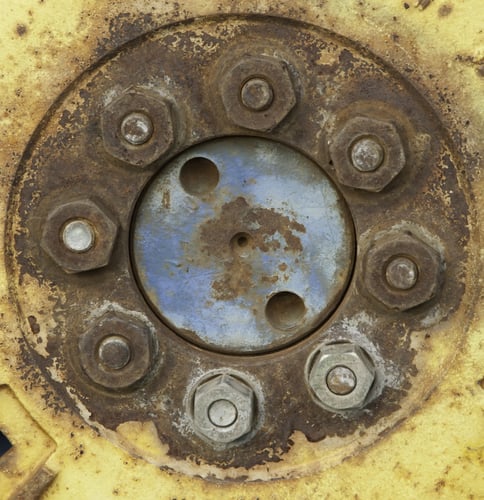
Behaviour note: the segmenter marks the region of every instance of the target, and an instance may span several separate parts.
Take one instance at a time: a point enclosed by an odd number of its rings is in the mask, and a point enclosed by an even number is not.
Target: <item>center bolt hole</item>
[[[306,312],[306,308],[303,300],[297,295],[291,292],[279,292],[272,296],[267,303],[265,311],[266,317],[270,324],[275,328],[281,330],[289,330],[298,326],[302,323]]]
[[[199,197],[206,195],[213,191],[218,184],[219,180],[219,171],[216,165],[209,159],[202,157],[194,157],[185,162],[180,171],[179,179],[183,188],[188,194]]]
[[[234,253],[239,255],[243,257],[247,257],[252,249],[252,237],[247,233],[242,232],[234,235],[231,240],[230,245],[231,248]]]
[[[233,424],[234,424],[237,419],[238,414],[236,406],[231,402],[225,399],[221,399],[216,401],[211,404],[208,410],[208,414],[210,422],[217,427],[228,427]]]

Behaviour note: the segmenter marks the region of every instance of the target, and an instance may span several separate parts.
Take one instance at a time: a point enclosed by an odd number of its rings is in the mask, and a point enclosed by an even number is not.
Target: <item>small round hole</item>
[[[304,302],[299,296],[291,292],[281,292],[272,296],[267,303],[265,312],[268,322],[275,328],[281,330],[286,330],[291,329],[299,325],[303,320],[306,310]]]
[[[190,159],[182,166],[179,177],[183,189],[188,193],[195,196],[202,196],[211,192],[217,185],[219,181],[219,172],[216,165],[209,159],[202,157],[196,157]]]
[[[247,257],[250,253],[252,245],[252,238],[249,234],[240,232],[233,236],[230,243],[233,252],[243,257]]]
[[[239,236],[237,240],[237,245],[240,247],[246,247],[248,244],[248,238],[245,236]]]

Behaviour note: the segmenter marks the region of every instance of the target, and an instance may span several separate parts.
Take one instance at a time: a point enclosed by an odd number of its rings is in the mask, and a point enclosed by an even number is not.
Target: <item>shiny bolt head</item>
[[[255,397],[252,388],[244,382],[229,374],[220,374],[202,383],[196,388],[193,398],[193,420],[195,431],[214,442],[227,444],[237,440],[250,432],[253,427],[255,415]]]
[[[136,146],[144,144],[150,139],[153,133],[153,123],[151,119],[147,114],[139,112],[132,112],[124,117],[121,123],[121,134],[124,140],[132,145]]]
[[[375,138],[364,137],[357,140],[351,147],[351,160],[354,167],[361,172],[372,172],[381,166],[384,158],[384,151],[382,147]]]
[[[118,230],[118,225],[111,213],[99,200],[89,199],[84,199],[58,205],[49,213],[44,224],[41,239],[41,248],[67,273],[76,273],[94,270],[104,267],[109,263],[113,251]]]
[[[348,343],[321,346],[312,356],[308,377],[308,383],[319,405],[331,411],[355,410],[362,408],[367,404],[369,394],[375,379],[375,367],[369,356],[361,347]]]
[[[80,219],[68,221],[62,230],[62,241],[67,250],[77,253],[83,253],[89,250],[94,246],[95,240],[95,232],[92,226],[88,221]]]
[[[388,308],[400,311],[408,310],[423,304],[435,297],[441,287],[443,270],[443,260],[439,252],[409,231],[395,233],[391,231],[372,242],[364,257],[362,267],[363,283],[370,295]]]
[[[221,97],[229,120],[236,125],[250,130],[271,131],[285,119],[296,104],[296,95],[288,65],[282,60],[274,57],[264,56],[246,56],[233,65],[229,70],[224,72],[220,80]]]
[[[272,102],[274,97],[274,93],[272,87],[269,82],[261,78],[250,78],[243,86],[241,90],[241,99],[244,106],[253,111],[262,111],[268,109]]]
[[[338,395],[345,395],[351,393],[355,389],[357,382],[356,376],[351,369],[345,366],[336,366],[329,371],[327,375],[326,380],[327,385],[331,392]]]
[[[357,116],[350,119],[341,127],[336,130],[329,144],[330,153],[333,163],[337,180],[342,184],[346,186],[367,191],[378,192],[382,190],[403,170],[406,161],[404,144],[400,133],[392,122],[361,116]]]
[[[111,157],[125,164],[143,168],[152,164],[168,152],[175,142],[176,128],[172,102],[152,90],[138,87],[134,87],[127,90],[107,105],[101,115],[101,132],[105,149]]]
[[[78,345],[81,365],[87,375],[94,383],[111,390],[119,390],[131,388],[145,378],[152,367],[155,352],[153,336],[148,324],[128,314],[117,312],[108,312],[92,323],[90,327],[80,336]]]

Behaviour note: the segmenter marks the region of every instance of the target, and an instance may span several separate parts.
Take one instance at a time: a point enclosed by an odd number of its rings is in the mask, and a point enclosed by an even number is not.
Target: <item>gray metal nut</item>
[[[402,170],[405,165],[405,150],[399,133],[393,123],[364,116],[357,116],[347,121],[335,134],[333,139],[330,143],[330,153],[335,169],[335,174],[339,182],[346,186],[373,192],[378,192],[385,188]],[[355,155],[351,153],[355,145],[364,142],[373,147],[367,154],[367,160],[374,163],[367,168],[355,166]],[[376,160],[375,156],[382,154],[380,159]],[[360,153],[360,157],[365,155]]]
[[[308,382],[318,403],[325,408],[334,411],[338,411],[362,408],[366,404],[369,393],[375,379],[375,368],[373,362],[361,347],[348,343],[321,346],[314,354],[308,375]],[[327,378],[333,369],[343,367],[353,374],[354,386],[345,391],[332,391]]]
[[[75,273],[97,269],[106,266],[109,262],[117,235],[118,225],[114,218],[109,212],[98,200],[88,199],[83,199],[62,204],[54,208],[48,215],[44,225],[41,240],[41,248],[67,273]],[[89,244],[82,248],[82,237],[80,241],[81,245],[78,249],[73,245],[69,246],[69,240],[65,238],[66,229],[74,227],[77,223],[91,232]]]
[[[255,412],[255,397],[252,388],[240,380],[229,374],[221,374],[207,381],[203,382],[197,387],[193,399],[193,419],[195,431],[215,442],[222,443],[230,443],[244,436],[252,429]]]
[[[390,309],[404,311],[425,303],[433,298],[440,288],[443,266],[442,256],[433,248],[410,232],[406,231],[401,233],[389,233],[372,243],[363,260],[363,280],[367,290],[373,297]],[[402,268],[397,276],[398,268],[395,264],[396,263]]]
[[[153,91],[142,88],[130,88],[119,97],[106,106],[101,115],[101,128],[104,147],[111,156],[125,163],[142,168],[151,164],[157,160],[171,148],[175,140],[175,121],[171,102]]]
[[[251,130],[270,131],[283,121],[296,104],[296,95],[287,64],[283,61],[274,57],[262,56],[244,58],[224,74],[222,78],[221,89],[222,100],[228,117],[234,124]]]
[[[129,388],[145,377],[151,368],[154,349],[152,334],[147,324],[128,315],[115,312],[109,312],[105,314],[80,336],[78,344],[81,364],[86,373],[92,381],[106,388],[116,390]]]

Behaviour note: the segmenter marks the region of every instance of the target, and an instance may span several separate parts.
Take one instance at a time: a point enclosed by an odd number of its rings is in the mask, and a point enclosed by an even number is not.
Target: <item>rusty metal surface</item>
[[[55,98],[80,71],[122,43],[169,22],[217,12],[257,12],[305,20],[357,39],[365,47],[387,60],[416,86],[442,121],[455,159],[460,155],[457,178],[472,208],[468,222],[471,238],[466,247],[469,257],[465,273],[459,275],[465,290],[460,306],[444,317],[445,321],[428,328],[430,315],[412,335],[418,354],[414,359],[419,372],[413,381],[421,390],[409,390],[398,416],[406,416],[417,408],[421,410],[399,425],[397,432],[383,432],[393,424],[385,421],[361,432],[355,446],[329,439],[310,444],[296,431],[291,437],[294,443],[280,461],[247,471],[225,471],[219,477],[247,475],[250,479],[302,475],[338,464],[324,474],[297,481],[280,481],[272,484],[216,485],[157,470],[142,461],[127,456],[83,426],[83,422],[68,411],[56,395],[59,388],[49,377],[57,378],[56,368],[50,367],[49,372],[35,368],[16,329],[16,317],[9,304],[2,313],[2,331],[7,332],[0,342],[6,358],[1,367],[3,376],[28,403],[29,407],[63,446],[52,466],[64,472],[51,489],[52,496],[67,495],[75,484],[83,494],[131,497],[143,487],[147,497],[160,496],[156,489],[162,480],[164,493],[192,498],[212,497],[221,493],[228,497],[258,496],[267,499],[273,495],[308,498],[329,495],[341,498],[411,493],[417,490],[422,497],[463,496],[480,490],[476,472],[480,470],[479,410],[474,406],[482,392],[479,320],[471,321],[477,298],[478,213],[482,204],[479,176],[482,114],[477,104],[482,103],[482,77],[482,65],[475,22],[478,2],[452,3],[425,2],[426,12],[419,12],[408,3],[396,5],[386,2],[327,2],[323,5],[282,1],[276,6],[263,2],[232,2],[230,6],[188,3],[181,9],[178,5],[110,3],[77,2],[64,11],[57,0],[30,6],[28,16],[20,2],[4,20],[5,60],[19,52],[11,61],[27,61],[10,67],[3,99],[5,104],[2,122],[2,187],[7,193],[23,148],[34,128]],[[133,455],[143,455],[154,463],[165,464],[171,462],[163,446],[154,454],[152,446],[157,437],[148,423],[128,422],[118,427],[118,437],[101,428],[101,432],[122,443]],[[24,316],[23,330],[46,340],[48,331],[53,332],[56,322],[47,314]],[[425,196],[417,184],[418,200],[446,195],[432,191],[450,187],[446,180],[448,169],[435,167]],[[52,307],[50,301],[42,301],[48,286],[24,285],[40,309]],[[172,467],[193,475],[215,473],[204,466],[178,463]],[[446,266],[453,265],[458,251],[444,252]],[[408,332],[418,323],[408,324],[406,313],[398,318]],[[120,470],[110,465],[107,475],[102,473],[110,457]],[[344,331],[354,332],[356,321],[344,324]],[[82,416],[89,419],[89,411],[78,401]],[[91,476],[105,480],[85,482],[86,471]],[[142,437],[151,436],[150,445],[142,447]],[[372,329],[363,316],[362,331]],[[64,20],[53,30],[53,18]],[[427,242],[429,234],[418,233],[419,238]],[[413,203],[405,205],[411,215]],[[411,185],[407,174],[402,183]],[[415,227],[403,225],[415,234]],[[370,441],[376,444],[362,451]],[[437,240],[431,241],[441,253]],[[24,373],[20,380],[13,373]],[[40,342],[36,350],[44,353]],[[432,392],[430,399],[421,397]]]
[[[224,469],[271,467],[277,477],[277,463],[284,459],[287,472],[294,433],[301,432],[311,443],[345,444],[375,425],[389,429],[411,411],[415,401],[426,397],[430,383],[418,384],[422,371],[428,381],[441,369],[427,363],[421,331],[435,328],[459,308],[466,274],[467,200],[459,181],[459,159],[432,110],[406,80],[348,42],[313,28],[281,20],[223,17],[173,26],[142,38],[81,77],[61,99],[27,151],[12,196],[9,253],[9,269],[12,291],[25,323],[36,326],[23,331],[30,348],[24,355],[25,363],[38,365],[49,379],[55,373],[58,397],[66,407],[82,412],[87,421],[108,436],[126,423],[151,421],[168,453],[158,464],[178,468],[183,460],[206,463],[215,476],[225,478]],[[144,187],[171,156],[191,146],[221,135],[252,134],[227,116],[219,81],[215,75],[240,52],[258,58],[275,52],[292,71],[298,102],[286,119],[269,134],[257,133],[301,150],[337,182],[339,165],[327,150],[343,124],[356,114],[384,121],[388,116],[405,138],[405,164],[394,183],[378,187],[379,194],[339,185],[353,218],[358,248],[356,270],[342,303],[330,320],[293,348],[262,356],[230,357],[200,350],[171,331],[147,305],[135,282],[130,263],[130,229],[134,208]],[[373,239],[382,231],[404,232],[409,230],[436,247],[448,264],[439,296],[403,315],[380,306],[368,296],[362,276],[362,257]],[[113,311],[140,319],[154,333],[162,356],[138,390],[120,394],[92,385],[82,369],[77,339],[105,314]],[[110,264],[95,273],[67,275],[40,249],[41,230],[51,211],[60,204],[90,194],[102,199],[121,225]],[[142,170],[120,165],[105,152],[105,106],[134,86],[158,93],[174,104],[179,124],[175,149],[167,156],[165,147],[157,153],[157,161]],[[205,374],[223,367],[253,379],[263,403],[258,431],[221,449],[210,446],[196,434],[185,410],[189,389]],[[370,355],[376,368],[373,402],[350,417],[326,411],[313,401],[304,376],[307,359],[318,344],[345,340],[358,344]],[[448,346],[459,343],[460,331],[440,331],[439,343]],[[29,298],[46,289],[49,296],[41,307]],[[144,158],[145,146],[131,146],[130,156]],[[453,352],[450,348],[441,358],[442,366]],[[153,137],[165,133],[155,126]],[[139,111],[138,104],[125,112]],[[376,435],[368,434],[367,445]]]

